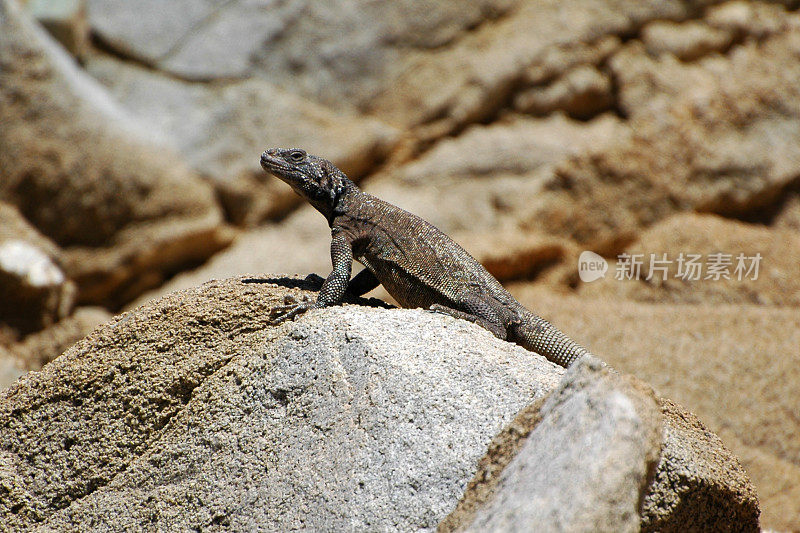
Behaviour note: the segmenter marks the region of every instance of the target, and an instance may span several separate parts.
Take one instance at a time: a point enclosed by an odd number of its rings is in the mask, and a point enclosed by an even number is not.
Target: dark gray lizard
[[[295,191],[325,216],[332,231],[331,256],[333,269],[323,283],[316,302],[304,302],[282,308],[276,322],[282,322],[310,309],[340,304],[348,291],[358,297],[382,284],[401,306],[408,308],[422,307],[471,321],[485,328],[501,339],[512,341],[565,367],[589,352],[548,322],[525,308],[474,258],[440,230],[417,216],[363,192],[330,161],[308,154],[304,150],[272,148],[261,155],[262,167],[291,186]],[[352,262],[355,258],[366,267],[351,280]]]

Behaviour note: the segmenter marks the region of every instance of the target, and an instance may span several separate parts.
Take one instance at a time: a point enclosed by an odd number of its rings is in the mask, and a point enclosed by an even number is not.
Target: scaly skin
[[[477,323],[502,339],[512,341],[562,366],[566,367],[588,352],[545,320],[524,308],[481,264],[445,234],[419,217],[363,192],[329,161],[308,154],[303,150],[274,148],[264,152],[261,157],[262,167],[288,184],[325,216],[332,230],[331,253],[333,269],[323,284],[316,303],[302,303],[284,308],[277,322],[292,318],[309,309],[341,304],[346,292],[359,296],[382,284],[401,306],[409,308],[427,308]],[[351,280],[352,263],[354,258],[367,267]]]

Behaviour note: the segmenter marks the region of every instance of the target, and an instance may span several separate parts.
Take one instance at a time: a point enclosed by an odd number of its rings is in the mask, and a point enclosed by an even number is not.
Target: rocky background
[[[210,279],[281,272],[327,274],[329,233],[324,219],[260,169],[257,158],[267,146],[297,146],[332,160],[368,191],[426,218],[473,252],[526,306],[551,320],[608,363],[651,384],[657,396],[674,400],[696,414],[740,460],[759,494],[762,528],[800,530],[800,3],[739,1],[493,0],[407,1],[193,0],[0,1],[0,387],[52,360],[114,315],[176,291],[195,287]],[[615,280],[616,258],[621,254],[730,254],[762,257],[758,279],[681,281],[671,271],[649,280]],[[18,499],[41,520],[56,508],[50,525],[74,524],[91,509],[102,515],[103,488],[119,465],[97,458],[97,473],[56,493]],[[41,378],[65,379],[79,371],[78,354],[100,353],[109,333],[96,333],[40,374],[31,373],[21,382],[57,398],[78,397]],[[214,357],[181,377],[165,409],[177,412],[201,381],[223,365]],[[605,278],[588,284],[578,279],[578,255],[586,249],[602,255],[611,263]],[[115,445],[140,457],[169,453],[148,448],[149,431],[170,431],[169,416],[135,437],[119,437]],[[118,490],[135,490],[157,459],[151,456],[116,481]],[[526,403],[511,391],[498,405],[505,423]],[[17,392],[4,404],[11,414],[38,402]],[[41,465],[19,477],[21,486],[49,470]],[[191,428],[206,424],[187,408],[181,416]],[[174,449],[181,454],[207,437],[196,435]],[[201,325],[221,309],[201,306]],[[502,518],[489,516],[472,524],[479,530]],[[406,523],[400,510],[382,525]],[[642,452],[639,479],[647,476],[647,453]],[[474,442],[469,457],[478,458],[486,445]],[[502,427],[497,421],[483,425],[490,437]],[[427,527],[443,518],[440,512],[417,525]],[[510,378],[500,378],[489,387],[508,388]],[[167,342],[161,330],[146,343]],[[449,503],[421,503],[442,512]],[[114,411],[116,404],[99,403],[93,408]],[[8,495],[20,487],[0,484]],[[285,391],[272,399],[285,406]]]

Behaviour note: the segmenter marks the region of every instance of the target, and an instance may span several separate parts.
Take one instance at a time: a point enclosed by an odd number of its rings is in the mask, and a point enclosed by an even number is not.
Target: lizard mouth
[[[261,154],[260,163],[263,169],[267,171],[279,170],[284,171],[288,171],[289,169],[288,165],[277,158],[273,156],[266,151]]]

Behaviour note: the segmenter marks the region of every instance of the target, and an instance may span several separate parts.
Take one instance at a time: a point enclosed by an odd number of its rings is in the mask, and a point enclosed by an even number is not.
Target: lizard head
[[[290,149],[272,148],[264,152],[261,156],[260,162],[264,170],[274,175],[292,187],[294,191],[307,200],[318,210],[330,220],[334,213],[337,204],[344,192],[354,184],[334,165],[328,160],[311,155],[303,150],[294,148]]]

